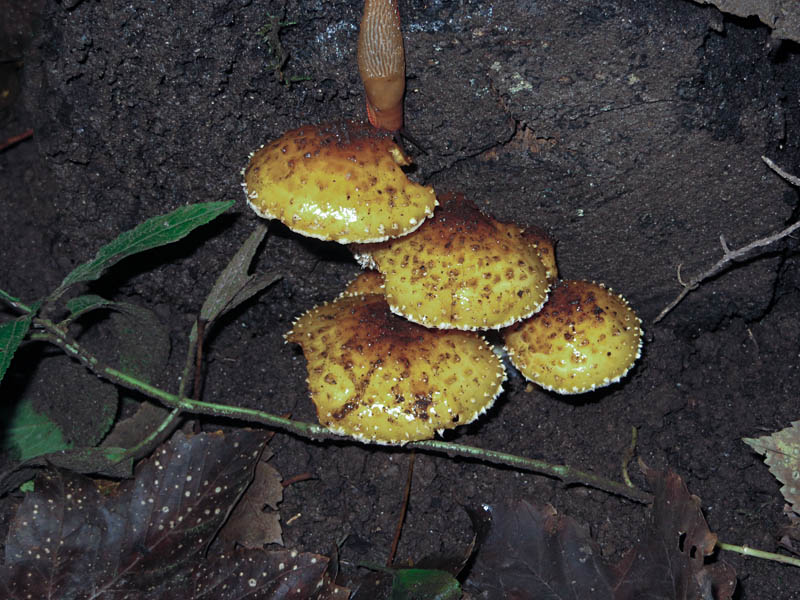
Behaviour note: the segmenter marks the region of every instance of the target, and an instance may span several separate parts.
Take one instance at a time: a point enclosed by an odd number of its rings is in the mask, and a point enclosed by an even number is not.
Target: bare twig
[[[392,566],[395,558],[408,508],[412,483],[413,479],[413,474],[416,452],[412,449],[410,453],[406,480],[400,512],[396,526],[394,535],[386,565],[388,567]]]
[[[18,135],[7,138],[6,140],[0,143],[0,152],[12,146],[33,136],[33,129],[29,129]]]
[[[722,234],[720,240],[723,253],[722,258],[710,268],[688,281],[682,281],[679,264],[678,271],[678,280],[683,288],[676,298],[665,307],[654,320],[654,323],[658,323],[678,304],[692,291],[698,287],[704,281],[718,274],[724,270],[732,263],[741,259],[757,249],[774,243],[789,236],[800,227],[800,220],[777,232],[754,241],[736,250],[731,250]],[[800,178],[791,175],[782,170],[768,158],[763,156],[763,161],[780,176],[793,185],[800,187]]]

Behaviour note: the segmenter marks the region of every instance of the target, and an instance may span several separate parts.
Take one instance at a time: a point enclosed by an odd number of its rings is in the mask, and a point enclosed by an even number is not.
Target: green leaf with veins
[[[3,407],[0,417],[5,425],[3,429],[2,449],[11,453],[16,459],[23,461],[40,455],[71,448],[72,444],[66,441],[62,432],[56,423],[33,408],[33,402],[27,398],[23,398],[14,405]]]
[[[32,321],[33,315],[31,314],[12,321],[4,323],[0,325],[0,380],[1,382],[8,368],[15,353],[28,331]]]
[[[233,205],[234,201],[195,204],[181,207],[167,214],[151,218],[132,229],[119,235],[116,239],[100,248],[93,259],[79,266],[68,274],[54,295],[56,296],[67,287],[73,284],[97,279],[107,269],[126,257],[180,240],[192,231],[216,218]]]

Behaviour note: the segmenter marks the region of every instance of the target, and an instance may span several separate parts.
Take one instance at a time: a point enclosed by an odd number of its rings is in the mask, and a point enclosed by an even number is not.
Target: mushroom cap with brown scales
[[[574,394],[586,392],[618,381],[628,372],[640,355],[642,340],[641,322],[626,300],[602,284],[592,282],[568,280],[559,282],[550,292],[550,296],[541,311],[529,318],[510,327],[503,331],[506,350],[511,361],[526,378],[546,389],[562,394]]]
[[[374,267],[384,275],[386,297],[392,311],[414,322],[433,328],[473,330],[502,328],[533,314],[545,303],[549,286],[547,269],[539,255],[539,231],[533,236],[517,225],[498,221],[481,212],[461,194],[446,194],[439,197],[440,204],[433,216],[412,234],[379,244],[355,245],[353,250],[360,265]]]
[[[502,364],[482,337],[474,332],[431,330],[402,319],[391,312],[383,295],[367,293],[345,296],[310,310],[297,320],[285,339],[300,345],[307,360],[308,384],[320,423],[334,432],[367,442],[398,444],[431,438],[438,432],[471,422],[488,409],[502,390],[505,374]]]
[[[556,242],[543,228],[532,225],[526,225],[524,229],[524,236],[536,247],[538,255],[545,267],[547,278],[551,285],[555,283],[558,279],[558,272],[555,254],[555,248]]]
[[[380,272],[373,270],[367,270],[361,272],[358,276],[348,283],[341,295],[344,296],[370,294],[375,294],[384,295],[384,279]]]
[[[437,203],[433,189],[408,180],[401,167],[410,164],[410,160],[393,140],[390,134],[363,123],[344,121],[319,125],[308,125],[290,131],[252,154],[248,165],[243,170],[245,195],[250,206],[261,217],[278,219],[292,230],[306,236],[342,243],[382,241],[414,231],[432,212]]]

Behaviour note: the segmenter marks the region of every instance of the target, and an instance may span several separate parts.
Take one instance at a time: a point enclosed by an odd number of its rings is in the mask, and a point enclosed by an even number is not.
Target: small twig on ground
[[[747,556],[752,556],[758,558],[792,565],[796,567],[800,567],[800,559],[779,554],[764,551],[745,546],[730,544],[722,542],[717,542],[717,547],[722,550],[735,552]]]
[[[33,136],[33,129],[28,129],[21,134],[14,136],[10,137],[3,142],[0,142],[0,152],[12,146]]]
[[[399,516],[390,550],[389,556],[386,563],[386,567],[392,567],[395,558],[408,508],[412,483],[413,479],[413,474],[416,452],[412,449],[409,456],[409,460],[407,472],[407,477]]]
[[[293,476],[281,482],[282,487],[286,488],[294,484],[304,481],[315,479],[314,475],[308,472],[304,472]]]
[[[654,323],[658,323],[693,290],[698,288],[702,282],[718,274],[724,270],[732,263],[742,259],[754,250],[774,243],[791,235],[795,230],[800,229],[800,220],[780,231],[754,241],[741,248],[734,250],[730,249],[723,235],[719,235],[723,254],[722,258],[710,268],[688,281],[683,281],[680,272],[680,264],[678,268],[678,280],[683,288],[676,298],[665,307],[654,320]],[[800,187],[800,178],[790,175],[778,167],[769,158],[762,156],[763,161],[780,176],[796,187]]]
[[[632,428],[632,435],[631,442],[623,455],[622,462],[622,474],[623,480],[628,487],[635,487],[631,480],[628,471],[628,466],[635,453],[638,439],[638,430],[634,425]]]

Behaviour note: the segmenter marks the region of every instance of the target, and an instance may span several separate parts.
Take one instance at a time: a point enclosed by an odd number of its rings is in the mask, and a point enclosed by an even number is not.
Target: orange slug
[[[375,127],[393,131],[403,129],[403,98],[405,86],[405,65],[403,39],[401,29],[398,0],[365,0],[363,16],[360,26],[358,45],[358,60],[359,72],[363,82],[367,98],[367,112],[370,123]]]

